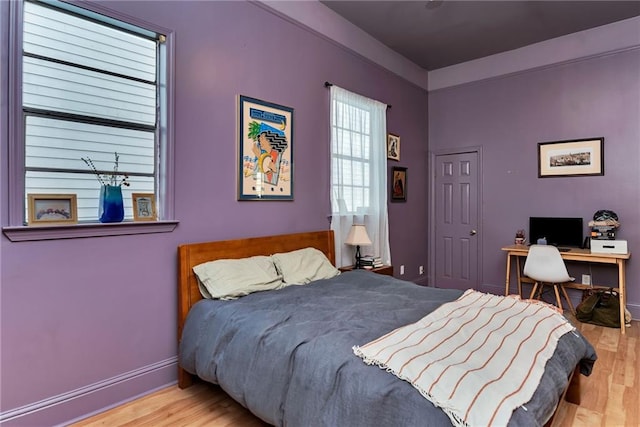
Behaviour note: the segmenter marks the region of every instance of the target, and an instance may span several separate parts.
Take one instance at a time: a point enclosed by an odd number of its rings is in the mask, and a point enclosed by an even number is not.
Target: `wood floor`
[[[624,336],[616,329],[595,326],[573,321],[595,347],[599,358],[590,377],[582,377],[582,399],[580,407],[562,401],[553,427],[590,426],[616,427],[621,426],[640,426],[640,322],[634,321]],[[197,426],[219,427],[226,426],[267,426],[231,399],[217,387],[203,383],[197,383],[185,391],[173,386],[75,424],[74,427],[103,426],[152,426],[156,427]]]

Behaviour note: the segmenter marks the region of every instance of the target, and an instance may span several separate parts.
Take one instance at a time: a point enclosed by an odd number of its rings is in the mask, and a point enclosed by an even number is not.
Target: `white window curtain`
[[[360,247],[362,255],[372,255],[381,258],[384,264],[391,265],[388,225],[387,196],[386,139],[386,104],[362,96],[348,91],[334,85],[330,87],[331,97],[331,193],[332,213],[331,228],[334,232],[336,247],[336,262],[338,266],[354,265],[355,248],[344,243],[352,224],[364,224],[373,245]]]

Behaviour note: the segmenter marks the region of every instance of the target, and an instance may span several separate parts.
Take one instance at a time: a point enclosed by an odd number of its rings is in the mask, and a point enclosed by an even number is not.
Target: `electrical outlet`
[[[583,274],[582,277],[582,284],[587,285],[591,285],[591,276],[587,274]]]
[[[419,274],[422,275],[424,274],[424,268],[421,264],[421,266],[419,266]]]
[[[401,265],[400,268],[400,275],[404,275],[404,265]]]

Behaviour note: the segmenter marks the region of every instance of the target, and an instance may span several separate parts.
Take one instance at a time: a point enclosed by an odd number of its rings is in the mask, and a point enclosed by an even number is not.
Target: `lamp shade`
[[[371,245],[372,243],[367,233],[365,226],[360,224],[354,224],[351,228],[347,237],[344,243],[353,246],[362,245]]]

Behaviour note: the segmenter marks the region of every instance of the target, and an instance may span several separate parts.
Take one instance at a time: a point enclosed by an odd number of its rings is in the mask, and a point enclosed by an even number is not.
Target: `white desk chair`
[[[557,306],[562,310],[562,304],[560,294],[561,291],[568,304],[572,314],[575,314],[575,310],[563,285],[565,283],[574,281],[575,279],[569,275],[563,260],[559,251],[555,246],[547,245],[531,245],[526,259],[523,271],[524,275],[535,281],[530,297],[532,299],[535,297],[540,298],[544,285],[548,285],[553,286],[556,298]]]

